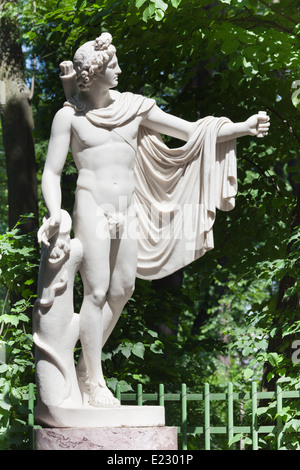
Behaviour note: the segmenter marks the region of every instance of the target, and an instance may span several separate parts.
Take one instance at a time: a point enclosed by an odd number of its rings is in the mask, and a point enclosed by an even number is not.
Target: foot
[[[89,404],[95,407],[108,406],[116,406],[120,405],[120,401],[114,397],[111,391],[105,386],[100,385],[99,383],[97,384],[90,383],[89,392]]]

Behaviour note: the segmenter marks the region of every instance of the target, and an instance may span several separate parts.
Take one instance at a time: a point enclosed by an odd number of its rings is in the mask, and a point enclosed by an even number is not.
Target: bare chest
[[[85,116],[74,116],[72,127],[71,146],[76,145],[79,151],[88,148],[99,147],[125,141],[117,132],[114,132],[114,127],[102,127],[93,125]],[[141,121],[138,117],[129,123],[123,126],[121,134],[124,134],[132,140],[136,140],[140,121]]]

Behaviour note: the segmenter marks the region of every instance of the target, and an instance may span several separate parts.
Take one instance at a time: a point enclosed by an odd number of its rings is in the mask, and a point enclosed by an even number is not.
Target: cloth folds
[[[134,197],[136,213],[138,218],[138,239],[139,247],[138,254],[137,277],[144,279],[158,279],[171,274],[202,256],[214,247],[213,234],[213,226],[216,216],[216,209],[228,211],[234,208],[237,189],[237,177],[235,139],[217,144],[217,135],[221,126],[230,121],[226,118],[217,118],[210,116],[197,121],[194,132],[187,143],[181,147],[173,149],[167,147],[159,134],[141,125],[137,139],[135,173],[136,184]],[[86,112],[85,116],[94,125],[109,128],[116,132],[132,145],[132,139],[126,133],[126,125],[137,116],[146,116],[155,105],[155,101],[136,94],[115,92],[115,101],[111,106]],[[74,107],[78,111],[82,111],[81,104],[74,97],[64,104]]]

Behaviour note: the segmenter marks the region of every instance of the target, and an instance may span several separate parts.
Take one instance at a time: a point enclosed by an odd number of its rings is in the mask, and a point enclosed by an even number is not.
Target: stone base
[[[45,427],[58,428],[92,428],[131,427],[148,427],[152,426],[156,427],[165,425],[165,411],[163,406],[146,406],[125,405],[101,407],[85,406],[79,407],[47,406],[38,404],[34,410],[35,422]]]
[[[38,450],[177,450],[177,427],[170,427],[161,426],[157,427],[140,427],[88,428],[53,428],[35,429],[35,449]]]

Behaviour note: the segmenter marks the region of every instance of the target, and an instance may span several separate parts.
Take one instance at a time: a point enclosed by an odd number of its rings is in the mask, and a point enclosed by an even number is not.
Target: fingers
[[[268,135],[269,130],[270,126],[270,117],[265,113],[261,113],[257,114],[257,123],[258,121],[257,129],[257,136],[260,137],[264,137],[264,136]]]
[[[47,247],[51,246],[50,245],[50,244],[45,234],[43,234],[41,239],[41,243],[42,243]]]
[[[39,244],[43,243],[45,246],[49,247],[50,245],[46,234],[45,231],[46,230],[44,226],[42,226],[39,230],[37,235],[38,241]]]
[[[71,61],[64,61],[60,63],[61,75],[68,75],[72,73],[73,73],[74,69],[73,68],[73,62]]]
[[[42,243],[49,248],[50,244],[48,240],[47,235],[46,235],[44,227],[41,227],[39,231],[38,232],[38,236],[37,236],[39,245],[40,244]]]
[[[46,246],[49,247],[50,245],[49,240],[48,242],[49,234],[49,227],[51,223],[51,219],[47,219],[43,224],[38,231],[38,236],[37,234],[38,242],[38,243],[42,243]]]
[[[44,225],[43,225],[39,228],[37,236],[38,242],[39,243],[41,243],[43,235],[44,229]]]
[[[258,124],[258,130],[264,132],[268,132],[270,127],[270,122],[263,122]]]
[[[270,117],[267,115],[257,114],[257,118],[259,122],[268,122],[270,121]]]

